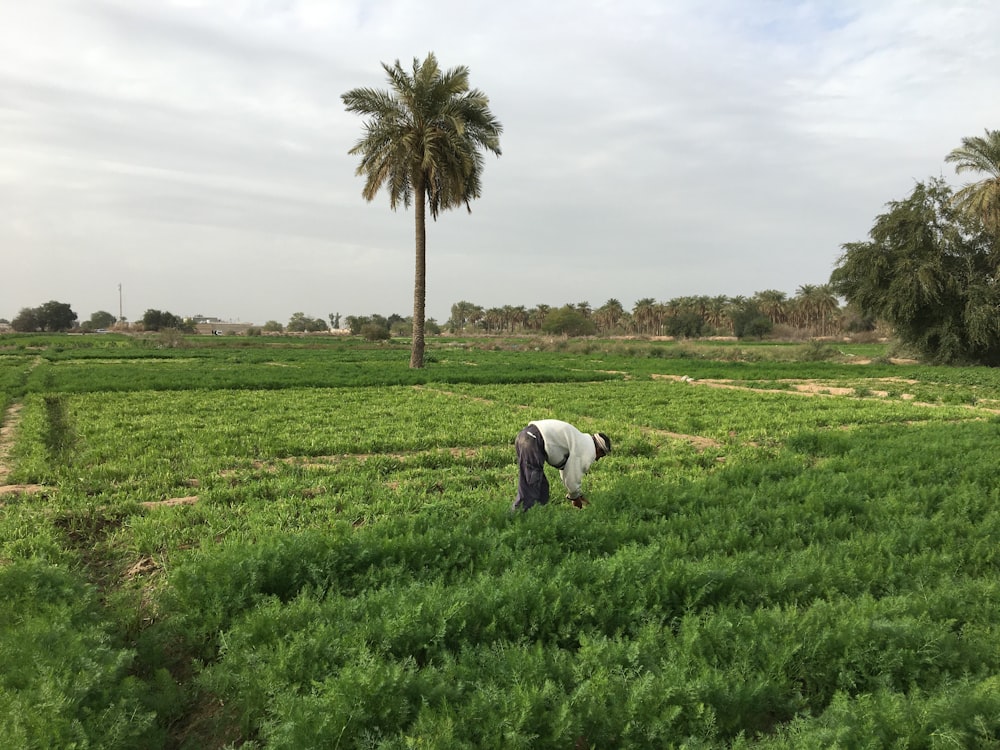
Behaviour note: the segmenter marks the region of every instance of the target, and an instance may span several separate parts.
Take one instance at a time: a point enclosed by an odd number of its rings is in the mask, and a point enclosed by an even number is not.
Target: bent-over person
[[[550,486],[544,470],[545,463],[559,469],[561,479],[567,490],[567,498],[579,509],[588,503],[582,492],[582,479],[593,463],[611,452],[611,440],[603,433],[586,434],[567,422],[553,419],[531,421],[515,438],[515,447],[519,469],[517,496],[512,509],[525,511],[537,504],[545,505],[549,501]]]

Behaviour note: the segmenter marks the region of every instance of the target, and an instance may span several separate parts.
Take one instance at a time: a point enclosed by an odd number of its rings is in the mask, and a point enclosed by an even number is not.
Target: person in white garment
[[[582,492],[582,479],[594,462],[611,453],[611,440],[603,433],[586,434],[567,422],[553,419],[531,421],[515,438],[515,447],[519,469],[517,496],[512,509],[516,511],[526,511],[537,504],[545,505],[549,501],[550,486],[544,470],[545,463],[559,469],[561,479],[567,490],[567,498],[576,508],[581,508],[588,503]]]

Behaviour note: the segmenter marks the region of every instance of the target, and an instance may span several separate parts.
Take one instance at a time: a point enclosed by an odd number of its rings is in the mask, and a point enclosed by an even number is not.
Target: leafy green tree
[[[761,311],[755,300],[739,298],[734,301],[729,313],[732,321],[734,335],[739,338],[755,337],[761,338],[773,330],[773,324],[770,318]]]
[[[42,330],[42,326],[39,318],[39,308],[22,308],[14,318],[11,323],[12,328],[18,332],[33,332]]]
[[[168,329],[179,330],[190,330],[191,326],[187,325],[182,318],[168,311],[162,311],[154,309],[147,309],[144,314],[142,321],[144,330],[149,331],[159,331]]]
[[[362,328],[367,324],[371,323],[389,330],[390,326],[390,320],[383,316],[378,314],[374,314],[369,316],[347,316],[345,320],[349,328],[352,335],[362,335]]]
[[[580,336],[593,335],[596,331],[596,325],[593,320],[582,312],[577,307],[566,305],[560,308],[550,311],[546,317],[542,327],[543,331],[550,334],[573,336]]]
[[[858,333],[871,332],[876,330],[878,322],[877,318],[871,314],[865,314],[861,312],[853,305],[847,305],[843,312],[842,326],[844,331],[848,333]]]
[[[391,91],[357,88],[341,95],[347,110],[365,116],[364,135],[348,153],[362,156],[356,174],[367,178],[362,193],[365,200],[372,201],[382,187],[387,190],[393,211],[401,202],[404,207],[415,206],[415,266],[413,332],[410,368],[421,368],[424,363],[426,280],[426,208],[436,221],[439,212],[464,204],[471,212],[470,201],[480,196],[483,165],[482,148],[500,155],[499,137],[503,127],[489,109],[488,96],[476,89],[469,89],[469,69],[461,65],[443,72],[431,52],[422,62],[415,58],[411,75],[397,62],[392,66],[383,63]]]
[[[701,337],[705,323],[704,318],[699,314],[693,310],[685,310],[669,318],[666,322],[666,331],[668,335],[677,337],[688,338],[696,338]]]
[[[289,332],[315,332],[328,330],[327,322],[319,318],[312,318],[306,315],[302,312],[294,312],[285,329]]]
[[[67,331],[76,326],[77,322],[77,315],[71,308],[69,304],[60,302],[53,300],[43,304],[40,309],[40,318],[46,331]]]
[[[954,201],[964,211],[979,219],[988,230],[1000,241],[1000,130],[987,130],[984,137],[970,137],[962,139],[962,146],[951,151],[945,158],[946,162],[955,163],[956,173],[971,172],[982,173],[988,176],[983,179],[965,186],[955,194]]]
[[[263,331],[271,333],[276,332],[282,332],[283,328],[282,324],[277,321],[273,320],[268,320],[262,328]]]
[[[68,303],[63,303],[52,300],[36,308],[23,308],[11,323],[15,331],[26,332],[44,331],[49,332],[67,331],[75,327],[77,320],[77,316]]]
[[[934,363],[971,363],[1000,366],[1000,251],[994,238],[985,228],[981,220],[960,208],[950,187],[940,177],[918,183],[908,198],[888,204],[888,210],[876,218],[867,241],[843,244],[844,251],[831,277],[831,285],[864,315],[873,315],[892,325],[901,341],[915,348]]]
[[[85,321],[81,326],[86,330],[97,330],[111,328],[117,320],[116,316],[106,311],[101,310],[93,313],[88,321]]]
[[[360,329],[360,335],[365,339],[369,341],[389,340],[391,336],[389,328],[382,324],[373,322],[367,322],[362,325]]]

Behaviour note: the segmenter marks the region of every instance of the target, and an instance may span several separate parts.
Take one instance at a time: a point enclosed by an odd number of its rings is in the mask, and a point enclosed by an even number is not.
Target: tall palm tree
[[[470,201],[480,196],[483,159],[481,148],[500,155],[499,137],[503,127],[489,109],[489,98],[477,89],[470,89],[468,67],[460,66],[442,72],[434,54],[430,53],[422,62],[414,57],[412,75],[397,60],[393,66],[383,63],[391,91],[358,87],[342,95],[346,110],[366,117],[363,136],[348,153],[362,156],[356,174],[366,178],[362,194],[370,202],[384,186],[394,211],[401,202],[405,208],[414,203],[416,245],[413,334],[410,368],[423,368],[426,282],[426,207],[436,221],[439,212],[464,204],[471,213]]]
[[[731,322],[727,315],[727,311],[730,303],[729,298],[725,295],[717,295],[708,300],[706,312],[706,321],[714,328],[719,329]]]
[[[768,290],[758,291],[753,298],[761,312],[771,320],[773,324],[778,325],[786,322],[787,318],[787,295],[782,291],[769,289]]]
[[[450,323],[453,330],[463,330],[471,323],[474,312],[477,306],[470,302],[463,300],[452,305]]]
[[[655,298],[643,298],[636,301],[633,307],[632,313],[636,327],[636,333],[641,334],[647,333],[652,329],[653,311],[655,303]]]
[[[503,310],[499,307],[492,307],[485,310],[482,320],[483,328],[488,332],[492,332],[501,330],[503,319]]]
[[[528,319],[528,311],[524,305],[520,305],[513,308],[512,321],[512,331],[514,326],[518,326],[522,329],[526,326]]]
[[[603,305],[594,312],[594,317],[599,327],[603,332],[607,333],[612,331],[619,326],[625,316],[625,312],[619,300],[615,298],[611,298]]]
[[[829,323],[839,310],[839,302],[832,284],[815,285],[811,284],[804,284],[797,289],[796,305],[798,305],[802,323],[806,326],[813,328],[814,332],[821,336],[828,335]]]
[[[814,305],[817,286],[813,284],[802,284],[796,291],[796,296],[794,299],[796,306],[797,319],[801,327],[808,328],[813,327],[818,315]]]
[[[970,172],[985,173],[987,177],[977,182],[966,185],[955,194],[955,203],[961,208],[981,220],[986,228],[996,236],[1000,236],[1000,130],[987,130],[984,137],[968,137],[962,139],[962,146],[953,150],[946,156],[945,160],[956,164],[956,173]]]
[[[545,319],[551,310],[551,306],[544,304],[539,304],[528,311],[527,325],[532,330],[541,330],[544,323]]]

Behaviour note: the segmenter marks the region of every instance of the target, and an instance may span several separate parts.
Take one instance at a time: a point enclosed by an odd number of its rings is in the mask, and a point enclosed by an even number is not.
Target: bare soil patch
[[[149,501],[140,503],[141,506],[150,509],[155,509],[165,507],[172,507],[182,505],[194,505],[198,500],[198,495],[173,498],[160,501]]]
[[[4,484],[0,486],[0,496],[9,495],[33,495],[42,493],[54,489],[45,485],[33,484]]]
[[[648,428],[646,431],[654,434],[689,443],[699,450],[703,450],[721,447],[722,444],[716,440],[707,437],[673,432],[652,428]]]
[[[16,402],[9,406],[3,416],[3,420],[0,426],[0,496],[7,495],[30,495],[37,494],[54,489],[45,485],[31,484],[6,484],[7,480],[12,470],[10,459],[10,454],[14,444],[21,417],[22,403]]]
[[[653,379],[663,379],[689,383],[693,385],[765,393],[794,393],[810,396],[850,396],[857,393],[857,388],[830,385],[818,380],[780,379],[772,382],[789,384],[791,390],[783,388],[759,388],[742,385],[737,381],[726,379],[693,379],[688,376],[668,374],[652,374]],[[895,378],[878,378],[870,382],[900,382],[912,384],[918,381]],[[866,389],[866,393],[871,396],[885,398],[889,397],[889,391]],[[912,394],[900,394],[901,400],[911,400],[916,397]]]
[[[10,474],[9,455],[14,443],[15,431],[20,422],[20,411],[23,405],[18,402],[9,406],[3,416],[2,423],[0,423],[0,483],[3,483]]]

